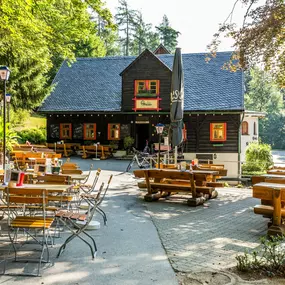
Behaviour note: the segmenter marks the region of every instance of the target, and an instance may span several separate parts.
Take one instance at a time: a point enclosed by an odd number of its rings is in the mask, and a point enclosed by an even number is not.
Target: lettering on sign
[[[171,100],[172,104],[174,102],[182,102],[184,98],[184,91],[174,90],[175,91],[171,92]]]
[[[158,100],[150,100],[144,99],[142,100],[136,100],[135,105],[136,103],[136,109],[157,109],[158,107]]]

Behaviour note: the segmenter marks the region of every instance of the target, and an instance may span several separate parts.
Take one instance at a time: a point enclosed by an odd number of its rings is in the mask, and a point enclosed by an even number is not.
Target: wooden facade
[[[40,111],[47,115],[47,142],[54,142],[63,140],[61,136],[61,124],[71,124],[71,137],[64,139],[65,142],[72,142],[84,145],[98,142],[105,145],[110,144],[109,124],[119,124],[119,149],[123,148],[123,138],[129,135],[135,139],[135,147],[142,151],[147,140],[151,143],[159,142],[154,125],[162,123],[169,127],[170,121],[170,96],[172,72],[170,66],[171,55],[164,55],[164,61],[146,49],[140,56],[129,61],[116,75],[115,80],[121,80],[121,90],[116,90],[112,96],[99,99],[99,104],[103,104],[105,99],[111,110],[113,97],[120,93],[119,106],[112,111],[105,108],[98,110],[95,95],[93,103],[94,111],[78,109],[78,101],[74,102],[71,108],[54,111],[57,103],[55,99],[64,96],[67,103],[69,94],[65,89],[68,84],[75,84],[72,90],[77,88],[76,84],[72,83],[72,77],[68,68],[58,72],[61,79],[56,87],[55,93],[50,96],[55,96],[54,103],[49,103]],[[235,89],[232,93],[230,80],[234,76],[229,73],[221,73],[226,79],[220,78],[221,69],[219,65],[213,67],[213,72],[204,70],[204,58],[200,55],[193,55],[193,63],[198,62],[197,67],[202,70],[193,70],[191,76],[187,75],[188,80],[195,76],[201,81],[192,83],[193,89],[186,92],[193,92],[188,97],[183,119],[187,133],[187,139],[185,143],[184,153],[190,153],[211,154],[215,153],[228,154],[238,154],[241,122],[241,115],[243,111],[243,106],[235,101],[243,102],[242,97],[242,77],[234,80]],[[136,85],[138,80],[145,81],[156,81],[159,85],[152,97],[144,98],[142,93],[139,99],[148,101],[155,100],[159,103],[156,110],[146,108],[141,110],[136,110],[136,100],[138,100]],[[219,123],[224,126],[226,132],[223,140],[213,141],[210,137],[211,132],[210,128],[213,123]],[[206,104],[217,105],[216,109],[197,109],[191,105],[194,100],[200,103],[198,98],[206,99]],[[94,124],[94,137],[92,141],[84,138],[84,124]],[[89,75],[88,80],[92,80],[93,84],[98,84],[107,88],[112,92],[113,86],[108,87],[111,80],[105,82],[98,82]],[[88,72],[92,73],[93,64],[92,59],[81,65],[82,59],[78,64],[83,75],[87,63],[92,67]],[[225,99],[226,103],[221,104],[213,98],[213,94]],[[94,70],[100,70],[100,58],[94,65]],[[223,83],[227,84],[227,88],[220,88]],[[227,100],[230,107],[237,106],[231,109],[226,106]],[[93,89],[89,87],[85,92]],[[85,88],[86,83],[80,87]],[[108,64],[112,61],[108,58]],[[187,73],[190,69],[187,65]],[[114,61],[114,65],[119,64]],[[223,108],[219,109],[222,104]]]

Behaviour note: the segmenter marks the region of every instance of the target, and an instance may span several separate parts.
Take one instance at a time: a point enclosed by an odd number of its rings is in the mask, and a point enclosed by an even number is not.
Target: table
[[[272,174],[283,175],[284,177],[285,173],[285,170],[281,169],[272,169],[267,171],[268,174]]]
[[[254,185],[253,186],[253,197],[256,198],[267,200],[272,200],[273,204],[273,208],[272,223],[273,221],[272,229],[270,226],[269,233],[276,234],[285,233],[284,229],[285,230],[282,226],[281,221],[281,201],[285,201],[285,184],[281,184],[265,182],[261,182]]]
[[[49,191],[50,192],[65,192],[69,190],[72,186],[73,185],[55,184],[23,184],[23,186],[18,186],[14,188],[24,189],[27,188],[41,189],[45,189]],[[0,191],[4,191],[5,187],[6,188],[8,187],[5,185],[0,185]]]
[[[87,175],[88,174],[62,174],[60,173],[59,175],[63,176],[67,176],[71,179],[70,180],[74,181],[78,181],[78,182],[86,179]]]

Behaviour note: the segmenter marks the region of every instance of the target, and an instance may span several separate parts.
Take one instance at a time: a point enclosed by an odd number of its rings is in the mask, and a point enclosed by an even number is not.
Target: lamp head
[[[9,103],[10,103],[11,99],[11,94],[6,94],[6,102]]]
[[[162,134],[163,133],[164,125],[164,124],[159,123],[155,126],[156,128],[157,135],[158,134]]]
[[[8,67],[6,66],[0,66],[0,76],[1,80],[6,81],[8,80],[10,75],[10,71]]]

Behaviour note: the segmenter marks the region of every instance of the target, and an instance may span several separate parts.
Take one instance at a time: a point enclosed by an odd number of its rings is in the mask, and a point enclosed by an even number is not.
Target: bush
[[[25,129],[18,132],[18,136],[20,137],[21,143],[26,143],[24,142],[28,141],[33,144],[38,144],[45,143],[46,141],[46,129],[44,128],[33,128],[31,129]]]
[[[135,140],[133,140],[135,139],[129,136],[126,136],[124,139],[124,148],[127,150],[133,145]]]
[[[251,252],[247,251],[242,255],[236,255],[237,265],[237,269],[240,271],[257,271],[262,272],[266,274],[271,277],[275,275],[285,276],[285,261],[284,240],[284,236],[272,236],[269,238],[265,237],[261,238],[261,244],[258,249]]]
[[[264,173],[269,167],[273,165],[273,158],[271,152],[271,146],[267,144],[254,142],[249,145],[246,150],[245,158],[245,164],[242,165],[242,170],[243,174]]]

